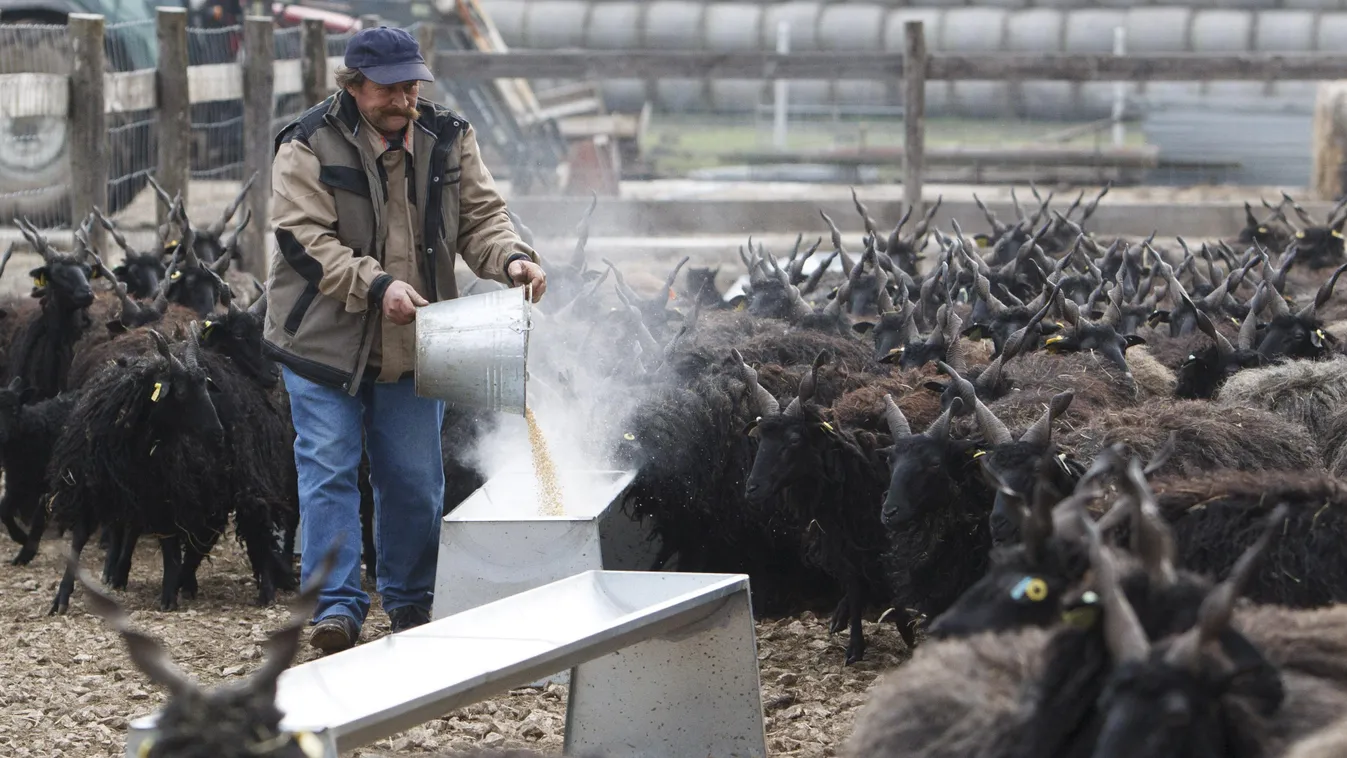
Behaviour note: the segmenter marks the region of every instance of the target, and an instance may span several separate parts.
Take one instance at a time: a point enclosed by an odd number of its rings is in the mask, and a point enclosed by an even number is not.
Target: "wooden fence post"
[[[922,187],[924,168],[924,145],[925,89],[928,58],[922,21],[910,21],[905,23],[905,41],[903,71],[905,86],[904,113],[905,136],[904,151],[904,174],[903,183],[905,204],[914,207],[913,216],[924,213],[922,205]]]
[[[328,96],[327,73],[327,45],[325,24],[321,19],[304,19],[301,31],[301,75],[305,109],[325,100]]]
[[[190,103],[188,85],[188,47],[187,12],[185,8],[159,7],[157,11],[157,35],[159,51],[157,68],[158,148],[157,180],[171,197],[181,192],[186,205],[189,194],[191,139]],[[164,224],[169,211],[156,201],[158,223]]]
[[[68,17],[67,33],[71,44],[72,59],[68,116],[70,124],[69,156],[72,169],[69,191],[71,225],[76,227],[92,212],[94,207],[107,208],[108,161],[105,146],[107,138],[104,83],[105,62],[104,51],[105,22],[103,15],[72,13]],[[104,236],[101,224],[93,224],[91,243],[100,247]]]
[[[273,153],[273,111],[274,21],[269,17],[248,16],[244,22],[243,119],[244,179],[256,172],[257,178],[245,203],[253,216],[252,223],[245,229],[242,247],[244,269],[260,279],[265,279],[270,248],[269,203],[271,192],[271,168]]]
[[[421,52],[433,74],[434,74],[434,55],[437,29],[435,23],[423,21],[418,23],[416,31],[416,38]]]

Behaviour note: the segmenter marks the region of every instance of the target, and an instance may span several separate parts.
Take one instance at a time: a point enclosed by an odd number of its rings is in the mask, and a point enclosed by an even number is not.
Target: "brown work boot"
[[[353,620],[345,615],[337,614],[322,619],[315,625],[310,636],[310,645],[326,654],[336,653],[353,647],[358,639],[359,635],[359,630]]]

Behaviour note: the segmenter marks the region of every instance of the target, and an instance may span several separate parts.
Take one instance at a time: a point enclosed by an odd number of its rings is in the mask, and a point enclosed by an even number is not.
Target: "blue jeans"
[[[305,379],[285,368],[283,373],[296,434],[294,449],[298,476],[302,540],[301,581],[307,583],[331,545],[339,544],[335,566],[321,590],[314,621],[342,613],[362,626],[371,602],[361,587],[361,530],[358,476],[363,428],[375,506],[375,542],[378,566],[377,588],[386,611],[408,606],[431,609],[444,490],[440,432],[444,411],[443,402],[415,396],[413,379],[390,383],[363,382],[355,395]]]

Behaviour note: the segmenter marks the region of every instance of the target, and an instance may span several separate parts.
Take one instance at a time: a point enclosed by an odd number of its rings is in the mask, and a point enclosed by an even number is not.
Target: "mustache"
[[[389,116],[401,116],[411,120],[418,120],[420,113],[416,107],[391,106],[381,110],[383,114]]]

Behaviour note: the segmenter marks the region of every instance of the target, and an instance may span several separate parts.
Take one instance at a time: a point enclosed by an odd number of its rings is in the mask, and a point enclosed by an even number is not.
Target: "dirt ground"
[[[67,541],[53,537],[44,544],[40,557],[27,567],[0,566],[0,755],[18,758],[110,758],[121,755],[129,721],[162,705],[166,694],[148,683],[129,661],[121,640],[85,608],[84,593],[77,589],[68,616],[50,617],[46,613],[60,578]],[[865,625],[870,644],[865,662],[843,667],[845,635],[828,636],[825,622],[809,614],[757,623],[761,681],[770,754],[813,758],[836,755],[875,677],[906,659],[907,652],[892,625]],[[244,678],[261,663],[264,634],[284,623],[290,611],[283,604],[264,609],[253,606],[255,587],[238,543],[223,540],[201,572],[200,597],[182,601],[179,612],[155,611],[161,572],[157,546],[147,539],[139,545],[127,592],[117,594],[137,627],[164,639],[176,663],[205,686]],[[559,684],[544,689],[524,688],[463,709],[351,754],[357,756],[419,756],[477,746],[524,747],[560,755],[562,745],[566,692]],[[375,639],[388,633],[388,620],[375,602],[361,640]],[[84,556],[84,566],[97,573],[103,554],[92,541]],[[300,661],[315,657],[306,646]]]

